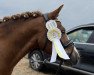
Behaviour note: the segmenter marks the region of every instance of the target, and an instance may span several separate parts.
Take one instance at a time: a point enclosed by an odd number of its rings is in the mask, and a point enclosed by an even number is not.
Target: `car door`
[[[76,29],[72,31],[68,34],[69,38],[73,41],[80,54],[80,60],[78,64],[73,67],[77,68],[91,72],[94,72],[94,27],[86,27],[82,28]]]

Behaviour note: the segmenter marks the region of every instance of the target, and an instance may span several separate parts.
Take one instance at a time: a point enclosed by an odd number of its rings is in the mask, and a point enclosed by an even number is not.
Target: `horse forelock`
[[[22,18],[27,19],[32,18],[36,18],[43,15],[42,14],[40,11],[36,11],[34,12],[25,12],[23,13],[10,16],[7,16],[2,19],[0,19],[0,23],[3,23],[8,21],[11,20],[24,19]]]

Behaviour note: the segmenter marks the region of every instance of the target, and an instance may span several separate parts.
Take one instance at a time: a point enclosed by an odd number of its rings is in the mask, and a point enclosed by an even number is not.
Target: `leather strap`
[[[43,15],[46,23],[48,20],[49,22],[48,13],[44,14]]]

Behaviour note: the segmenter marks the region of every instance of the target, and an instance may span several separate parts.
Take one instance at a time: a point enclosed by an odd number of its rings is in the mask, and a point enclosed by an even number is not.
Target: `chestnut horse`
[[[14,15],[10,17],[7,17],[3,18],[2,23],[0,20],[0,75],[11,75],[12,71],[15,66],[20,60],[23,57],[32,49],[33,50],[39,47],[42,49],[43,49],[45,42],[46,37],[47,39],[46,35],[47,31],[45,25],[46,22],[44,16],[39,12],[35,12],[29,13],[31,12],[26,12],[26,13]],[[70,57],[72,59],[70,59],[72,63],[76,64],[78,62],[79,58],[79,54],[76,49],[73,44],[71,44],[66,48],[66,52],[69,54],[71,54]],[[56,21],[59,29],[63,32],[62,35],[63,33],[61,40],[64,43],[62,44],[67,44],[69,39],[68,38],[66,33],[65,32],[65,28],[61,25],[60,21]],[[63,6],[63,5],[61,6],[57,9],[52,12],[48,13],[47,15],[49,20],[55,20],[57,18],[60,11]],[[51,54],[51,43],[52,42],[48,41],[48,45],[46,46],[45,51],[46,52],[49,54]]]

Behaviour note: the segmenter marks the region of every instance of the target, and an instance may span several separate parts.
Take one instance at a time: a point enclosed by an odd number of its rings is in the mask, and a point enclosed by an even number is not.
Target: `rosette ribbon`
[[[57,55],[61,58],[65,60],[66,60],[70,59],[66,52],[65,51],[60,41],[61,36],[61,32],[60,29],[57,28],[57,22],[56,24],[55,20],[49,20],[46,24],[46,28],[48,29],[47,36],[47,37],[52,43],[52,53],[50,62],[55,62],[57,57]]]

